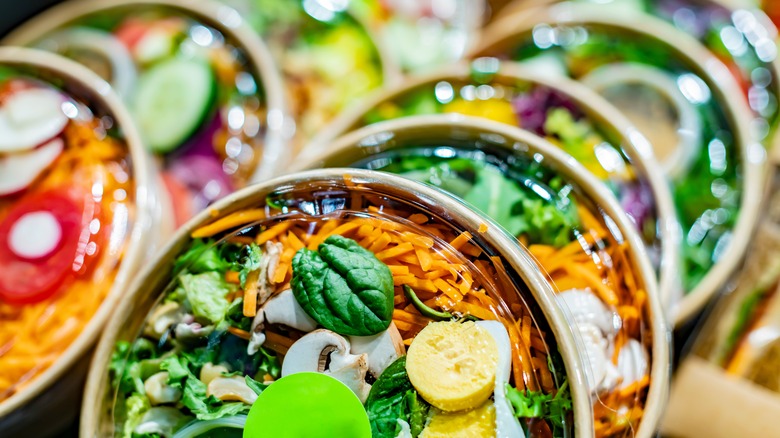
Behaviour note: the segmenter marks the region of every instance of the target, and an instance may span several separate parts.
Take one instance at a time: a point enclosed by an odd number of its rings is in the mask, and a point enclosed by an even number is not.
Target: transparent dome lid
[[[267,178],[274,174],[286,155],[281,139],[283,100],[281,82],[270,55],[262,42],[243,23],[237,12],[224,6],[207,2],[189,2],[116,0],[104,2],[80,2],[64,4],[45,12],[17,30],[8,39],[15,44],[31,46],[63,55],[88,67],[107,80],[126,102],[142,135],[146,147],[158,158],[164,183],[172,201],[175,221],[179,225],[214,201],[258,178]]]
[[[523,66],[490,58],[480,58],[468,64],[462,64],[431,73],[389,89],[339,118],[311,142],[306,152],[319,153],[326,151],[334,139],[348,132],[370,124],[409,116],[439,114],[460,114],[483,118],[522,128],[541,136],[573,157],[608,186],[639,230],[658,274],[665,305],[671,309],[676,305],[681,295],[679,267],[680,249],[680,232],[669,186],[654,158],[648,155],[649,143],[616,108],[591,90],[577,82],[560,78],[552,78],[530,65]]]
[[[636,430],[645,419],[645,410],[663,400],[668,384],[669,355],[663,312],[654,279],[637,233],[611,193],[577,162],[534,134],[497,123],[455,115],[410,117],[376,124],[354,132],[333,142],[329,153],[309,163],[312,167],[353,166],[390,172],[435,186],[460,197],[470,206],[492,218],[527,249],[555,292],[557,306],[562,308],[578,341],[579,356],[584,366],[585,380],[594,401],[595,432],[598,436],[617,435]],[[659,414],[654,411],[648,417],[649,429],[655,429]]]
[[[620,109],[648,137],[672,187],[672,192],[683,234],[682,275],[686,296],[680,306],[678,321],[682,321],[697,312],[726,280],[728,274],[740,263],[758,214],[765,154],[753,133],[749,108],[737,83],[725,65],[694,38],[662,20],[646,15],[625,14],[618,19],[606,17],[603,8],[586,4],[563,4],[544,10],[535,10],[499,21],[487,30],[484,43],[477,51],[477,56],[493,56],[514,61],[532,62],[544,60],[549,65],[556,65],[558,73],[574,78],[597,91]]]
[[[456,199],[412,181],[377,172],[332,169],[293,175],[242,191],[189,223],[166,253],[139,279],[125,301],[138,304],[118,315],[103,341],[90,380],[105,383],[105,393],[89,391],[83,409],[93,413],[84,427],[179,437],[223,427],[243,428],[271,395],[271,389],[302,373],[318,373],[337,379],[357,398],[360,415],[373,436],[513,436],[572,436],[576,411],[587,412],[590,407],[574,355],[574,341],[548,287],[526,252],[489,219],[482,218]],[[334,409],[327,396],[317,400],[297,400],[288,407],[294,413],[301,403],[318,412]],[[577,428],[591,429],[589,415],[578,415]],[[99,417],[108,410],[101,403],[112,404],[113,417]]]
[[[132,236],[133,228],[147,224],[152,193],[148,183],[144,159],[137,136],[113,93],[100,94],[91,87],[106,84],[84,69],[50,54],[14,48],[0,50],[0,224],[0,385],[0,417],[17,407],[54,380],[55,376],[73,363],[96,337],[96,325],[103,324],[108,308],[103,303],[114,299],[113,286],[124,282],[138,261],[138,238]]]

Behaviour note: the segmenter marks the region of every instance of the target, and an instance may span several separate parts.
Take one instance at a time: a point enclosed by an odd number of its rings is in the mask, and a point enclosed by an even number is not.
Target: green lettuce
[[[228,310],[229,303],[226,297],[229,293],[235,290],[234,286],[227,283],[223,275],[215,271],[212,271],[199,274],[184,274],[179,276],[180,288],[192,309],[193,313],[196,317],[206,319],[215,324],[217,324],[224,320]]]

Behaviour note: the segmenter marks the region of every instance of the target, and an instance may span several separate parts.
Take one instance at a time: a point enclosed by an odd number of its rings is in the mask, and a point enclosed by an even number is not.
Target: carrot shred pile
[[[126,157],[127,153],[124,145],[102,132],[96,120],[88,121],[70,121],[64,132],[65,150],[27,192],[41,191],[66,186],[81,187],[85,193],[92,193],[93,185],[102,184],[102,195],[99,199],[103,220],[102,227],[108,227],[120,237],[119,245],[109,251],[105,247],[99,258],[87,274],[79,277],[66,288],[53,297],[38,303],[19,306],[0,301],[0,389],[0,402],[16,393],[53,364],[80,334],[98,309],[110,290],[125,246],[123,241],[127,233],[115,228],[114,213],[120,203],[127,209],[128,220],[132,221],[134,213],[131,201],[135,196]],[[8,212],[13,204],[0,202],[0,219]]]
[[[529,249],[540,267],[544,269],[558,292],[574,289],[589,290],[610,308],[616,309],[622,320],[622,328],[616,337],[612,361],[616,365],[620,350],[628,339],[635,339],[646,344],[650,341],[647,334],[643,332],[643,323],[647,306],[647,293],[640,285],[628,255],[628,243],[617,243],[603,224],[587,209],[580,206],[578,210],[584,230],[574,241],[561,248],[543,245],[530,245]],[[597,437],[619,435],[638,425],[643,413],[643,395],[651,380],[647,373],[641,380],[627,387],[599,395],[600,400],[594,404],[594,417]],[[630,407],[625,414],[618,414],[625,405]],[[647,352],[651,351],[649,345],[645,345]]]
[[[433,222],[423,213],[408,214],[397,210],[381,209],[383,214],[390,212],[409,221],[409,225],[372,215],[363,217],[316,219],[283,219],[262,228],[253,241],[258,244],[269,242],[280,243],[283,249],[276,269],[270,276],[277,292],[288,289],[292,276],[292,259],[298,250],[305,247],[314,250],[331,235],[339,235],[353,239],[389,266],[395,286],[393,321],[407,346],[432,319],[423,315],[404,295],[402,285],[409,285],[427,307],[463,316],[471,315],[484,320],[500,320],[508,330],[513,347],[513,374],[515,385],[522,389],[554,391],[555,383],[547,362],[548,347],[545,342],[545,337],[534,324],[529,311],[521,306],[513,309],[513,316],[501,315],[496,297],[488,293],[481,279],[491,279],[496,276],[495,261],[486,260],[468,232],[457,234],[448,228]],[[197,229],[192,233],[192,237],[209,237],[242,225],[248,225],[259,216],[238,212]],[[290,347],[283,342],[278,342],[268,347],[283,353]],[[380,209],[370,206],[368,212],[379,213]],[[234,273],[229,273],[229,280],[237,281]],[[253,314],[245,308],[244,314],[249,317]]]

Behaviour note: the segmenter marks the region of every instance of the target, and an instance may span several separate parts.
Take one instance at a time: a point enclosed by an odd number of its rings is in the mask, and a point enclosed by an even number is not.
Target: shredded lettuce
[[[139,394],[134,394],[125,400],[126,418],[123,428],[123,438],[133,438],[133,430],[140,424],[145,413],[151,408],[151,404],[146,396]]]
[[[227,283],[223,275],[215,271],[212,271],[199,274],[184,274],[179,276],[180,288],[192,309],[194,315],[199,318],[205,319],[215,324],[217,324],[224,320],[228,310],[229,303],[226,297],[229,293],[235,290],[234,286]]]
[[[515,414],[518,418],[538,418],[548,420],[553,429],[553,437],[563,436],[566,427],[568,412],[572,411],[572,404],[568,389],[568,381],[565,380],[555,395],[551,394],[545,394],[540,391],[525,391],[517,389],[508,384],[506,386],[506,395],[508,400],[514,408]]]
[[[197,274],[212,271],[219,271],[223,272],[229,268],[231,264],[222,257],[218,248],[212,240],[195,239],[192,243],[187,251],[176,259],[174,263],[174,272],[181,272],[184,268],[191,273]]]
[[[173,387],[181,389],[182,393],[181,403],[193,413],[198,420],[212,420],[248,411],[250,406],[240,402],[223,402],[213,396],[207,396],[207,385],[200,380],[190,369],[188,360],[183,356],[173,355],[164,360],[161,367],[169,373],[169,378],[167,383]]]

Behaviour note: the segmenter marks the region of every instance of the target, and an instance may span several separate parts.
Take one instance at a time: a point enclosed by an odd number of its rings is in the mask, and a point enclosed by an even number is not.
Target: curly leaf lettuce
[[[234,291],[234,286],[227,283],[223,275],[215,271],[211,271],[198,274],[184,274],[179,276],[180,287],[183,293],[192,309],[193,313],[196,317],[208,320],[212,323],[217,324],[225,319],[229,307],[229,303],[226,297],[230,292]]]

